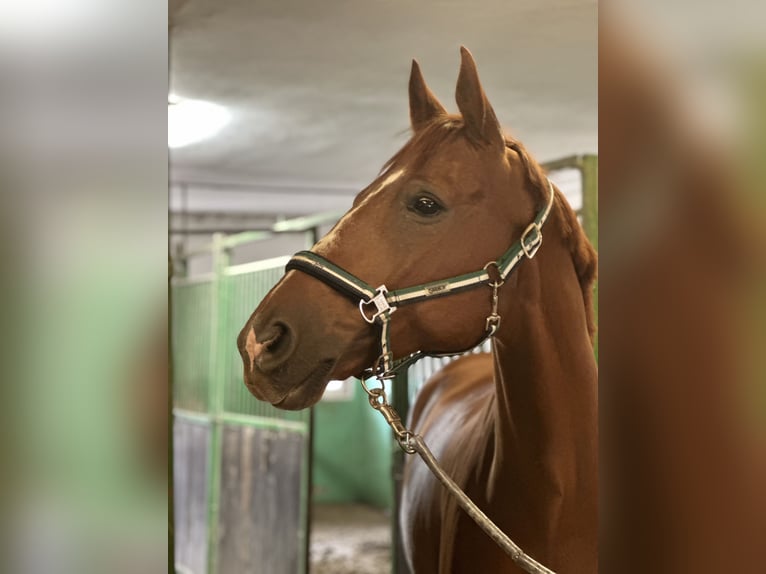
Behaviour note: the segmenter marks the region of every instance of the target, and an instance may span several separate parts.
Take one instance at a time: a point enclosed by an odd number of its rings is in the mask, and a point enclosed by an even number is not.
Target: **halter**
[[[498,311],[498,289],[521,261],[525,258],[532,259],[542,244],[542,228],[550,213],[555,195],[552,183],[548,180],[550,195],[547,203],[523,232],[520,237],[499,259],[489,262],[480,270],[415,286],[389,291],[384,284],[377,289],[321,256],[311,251],[300,251],[293,256],[286,266],[286,270],[299,270],[320,280],[358,304],[362,318],[368,323],[380,326],[380,354],[371,368],[364,372],[365,379],[373,376],[382,381],[394,377],[397,372],[425,356],[439,357],[456,355],[469,350],[444,353],[426,353],[418,351],[398,360],[393,359],[390,342],[390,317],[399,307],[458,293],[486,284],[492,288],[492,310],[486,321],[486,333],[480,342],[470,348],[481,344],[496,333],[501,321]],[[489,272],[489,267],[495,267],[498,279],[494,279]]]

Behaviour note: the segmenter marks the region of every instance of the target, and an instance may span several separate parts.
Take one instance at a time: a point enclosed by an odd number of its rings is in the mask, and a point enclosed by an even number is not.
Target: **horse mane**
[[[592,342],[596,331],[593,304],[593,286],[597,272],[597,254],[588,239],[573,210],[560,191],[556,189],[553,212],[560,215],[563,237],[569,249],[581,289],[585,307],[588,333]],[[426,125],[413,134],[412,138],[384,164],[379,174],[379,178],[384,176],[405,157],[414,158],[417,163],[416,167],[429,159],[443,143],[461,136],[465,137],[471,144],[478,147],[482,144],[464,134],[464,125],[462,117],[458,115],[442,115],[433,119]],[[517,153],[524,168],[527,182],[539,204],[543,205],[548,199],[548,190],[547,177],[543,169],[528,153],[520,141],[505,136],[506,147]],[[367,193],[363,192],[355,199],[355,204],[362,200]]]
[[[596,332],[596,328],[593,305],[593,287],[597,274],[597,265],[598,257],[575,213],[561,192],[554,186],[555,191],[554,206],[553,212],[559,215],[564,239],[569,249],[582,292],[586,315],[588,333],[592,342]],[[528,153],[522,143],[506,136],[506,146],[517,153],[524,167],[529,186],[537,196],[537,200],[541,204],[548,200],[548,191],[547,176],[542,168]]]

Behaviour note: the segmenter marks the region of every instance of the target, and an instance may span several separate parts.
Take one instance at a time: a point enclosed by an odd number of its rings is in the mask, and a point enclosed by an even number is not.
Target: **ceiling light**
[[[227,109],[217,104],[199,100],[183,99],[171,94],[168,98],[168,148],[179,148],[213,137],[230,121],[231,117]]]

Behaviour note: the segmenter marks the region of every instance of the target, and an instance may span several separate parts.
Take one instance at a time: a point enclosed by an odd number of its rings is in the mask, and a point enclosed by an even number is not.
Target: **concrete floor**
[[[383,511],[363,505],[317,505],[312,508],[310,574],[391,574],[391,546],[390,517]]]

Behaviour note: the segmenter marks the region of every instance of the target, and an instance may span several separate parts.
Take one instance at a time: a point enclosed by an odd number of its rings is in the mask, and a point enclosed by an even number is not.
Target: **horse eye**
[[[437,214],[442,210],[442,206],[435,200],[429,197],[423,196],[419,196],[413,203],[411,208],[421,215],[428,216],[433,216]]]

